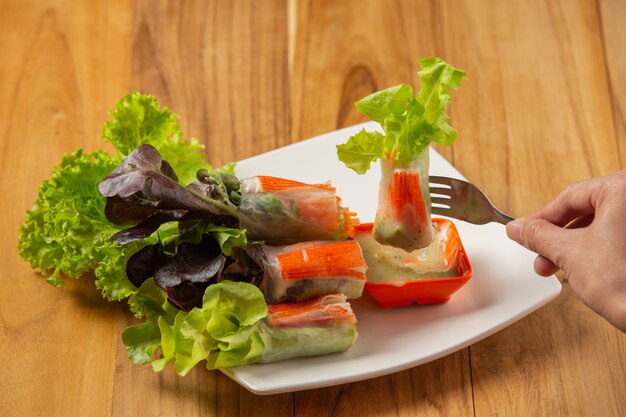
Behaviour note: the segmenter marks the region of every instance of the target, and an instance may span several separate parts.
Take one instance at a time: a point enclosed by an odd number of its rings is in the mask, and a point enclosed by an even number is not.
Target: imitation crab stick
[[[240,227],[246,229],[250,239],[267,241],[276,244],[285,244],[313,240],[337,240],[353,236],[355,226],[359,223],[355,214],[341,205],[341,199],[337,196],[335,188],[328,184],[307,184],[302,182],[270,176],[258,176],[241,180],[242,198],[240,208]]]
[[[420,169],[419,159],[414,166],[397,166],[392,160],[382,160],[382,174],[379,195],[379,205],[374,226],[374,236],[380,243],[404,249],[409,252],[431,245],[434,236],[430,213],[430,200],[428,192],[428,174],[427,169]]]
[[[325,326],[345,321],[351,324],[356,323],[356,318],[344,294],[325,294],[306,301],[295,303],[268,305],[268,316],[271,323],[275,327],[298,327]]]
[[[315,241],[280,247],[265,246],[266,263],[264,277],[264,292],[266,300],[269,304],[303,301],[319,295],[338,291],[344,293],[349,298],[356,298],[361,296],[366,278],[367,266],[363,257],[359,244],[353,240],[339,242],[327,241]]]

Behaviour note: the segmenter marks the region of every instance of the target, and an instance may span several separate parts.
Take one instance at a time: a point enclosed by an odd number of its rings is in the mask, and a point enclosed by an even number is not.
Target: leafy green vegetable
[[[362,129],[360,132],[350,138],[347,143],[338,146],[338,151],[339,159],[345,163],[348,168],[352,169],[360,175],[364,174],[369,168],[371,163],[381,158],[387,148],[385,145],[385,136],[376,131],[369,132]]]
[[[217,241],[221,248],[222,252],[226,255],[230,255],[233,248],[237,246],[242,246],[247,244],[247,239],[245,230],[238,229],[222,226],[211,225],[207,227],[206,232],[212,236]]]
[[[122,338],[123,342],[126,347],[129,357],[134,364],[144,364],[150,362],[154,353],[161,345],[161,332],[159,328],[157,319],[150,319],[145,322],[127,328],[122,334]]]
[[[130,296],[128,303],[131,310],[137,318],[145,317],[150,318],[156,316],[166,315],[166,311],[163,306],[166,304],[168,305],[166,292],[156,284],[153,278],[149,278],[144,282],[134,294]]]
[[[198,243],[201,241],[204,234],[209,234],[217,241],[220,246],[221,250],[225,255],[230,256],[233,248],[237,246],[243,246],[247,244],[247,240],[246,231],[240,229],[217,225],[207,221],[198,221],[194,222],[188,222],[183,226],[181,226],[181,230],[177,240],[177,245],[184,242]]]
[[[114,242],[107,241],[97,248],[96,252],[101,260],[95,268],[96,281],[95,282],[96,286],[102,293],[106,299],[118,301],[126,298],[135,293],[137,289],[128,278],[126,274],[126,270],[128,259],[135,253],[150,243],[151,239],[134,242],[128,245],[122,246]]]
[[[95,269],[96,285],[107,299],[120,300],[133,294],[138,290],[127,278],[125,273],[127,260],[136,252],[147,245],[156,243],[158,239],[155,235],[123,246],[109,240],[112,236],[124,229],[109,222],[105,216],[105,198],[98,192],[98,184],[120,164],[125,156],[138,146],[145,143],[153,145],[171,164],[178,174],[178,180],[184,183],[192,183],[196,178],[196,172],[201,169],[217,174],[233,174],[233,164],[217,170],[207,163],[200,144],[194,139],[183,139],[177,120],[178,116],[166,108],[159,108],[157,101],[151,96],[133,92],[120,100],[103,128],[103,137],[117,148],[117,154],[114,158],[102,150],[88,154],[79,149],[63,158],[60,165],[54,168],[52,177],[41,184],[37,200],[26,215],[26,220],[20,228],[18,248],[20,256],[41,272],[50,284],[59,286],[63,284],[62,276],[76,278]],[[240,231],[232,232],[233,238],[223,238],[227,231],[221,230],[219,235],[226,248],[236,240],[241,241],[246,237],[238,235]]]
[[[38,268],[51,285],[62,286],[61,273],[72,278],[77,278],[96,267],[106,256],[109,237],[120,229],[106,221],[104,214],[105,198],[97,192],[97,185],[118,163],[102,150],[91,154],[86,154],[80,149],[64,157],[60,165],[55,168],[51,178],[43,182],[33,208],[27,212],[26,220],[20,229],[18,249],[21,257],[30,262],[34,268]]]
[[[374,120],[382,124],[389,115],[401,115],[405,112],[408,100],[413,97],[413,90],[411,86],[405,84],[401,84],[374,93],[355,103],[355,107],[362,113]]]
[[[216,170],[207,162],[206,156],[203,152],[203,145],[193,138],[185,139],[181,133],[177,115],[170,111],[167,107],[159,108],[158,103],[154,97],[136,92],[132,92],[120,100],[111,113],[112,118],[104,124],[102,134],[103,138],[114,145],[119,153],[119,158],[124,158],[142,144],[150,144],[157,148],[165,160],[169,162],[179,175],[180,182],[185,185],[195,180],[196,172],[201,169],[206,169],[212,173]],[[232,172],[232,167],[228,167]]]
[[[122,244],[145,238],[153,233],[164,223],[192,218],[200,220],[209,220],[220,225],[235,226],[238,222],[238,209],[235,203],[231,201],[229,195],[239,188],[239,181],[235,177],[224,174],[210,174],[205,170],[200,170],[197,175],[198,180],[185,187],[177,182],[177,175],[168,162],[162,159],[157,149],[148,144],[143,144],[131,152],[112,173],[106,176],[98,186],[99,191],[108,199],[105,208],[106,219],[117,225],[135,225],[135,227],[121,231],[112,238]]]
[[[370,132],[363,130],[349,138],[346,143],[337,146],[338,158],[358,174],[364,174],[370,167],[371,163],[381,158],[389,158],[404,164],[408,164],[431,143],[450,146],[456,138],[457,132],[448,124],[449,116],[445,113],[451,97],[450,90],[457,90],[466,74],[438,57],[420,59],[421,70],[418,74],[422,82],[420,92],[414,98],[412,88],[405,84],[394,86],[374,93],[354,103],[357,109],[381,125],[384,135],[376,131]]]
[[[174,316],[170,313],[161,316],[157,319],[151,318],[141,324],[127,328],[123,334],[123,340],[131,360],[135,363],[141,364],[149,362],[157,348],[161,349],[160,357],[151,361],[155,371],[162,370],[169,361],[173,360],[177,374],[186,375],[193,366],[205,359],[209,368],[239,365],[261,361],[264,345],[258,322],[267,315],[267,308],[261,291],[253,285],[239,282],[224,281],[217,284],[209,286],[204,294],[202,307],[193,309],[188,313],[181,311]],[[157,327],[160,334],[160,341],[155,337]]]

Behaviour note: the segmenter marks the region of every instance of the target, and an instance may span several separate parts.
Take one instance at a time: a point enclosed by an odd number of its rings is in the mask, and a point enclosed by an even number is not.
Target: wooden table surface
[[[17,231],[41,184],[63,155],[80,146],[90,151],[104,146],[99,134],[109,108],[131,89],[149,92],[180,115],[184,133],[205,142],[211,163],[218,164],[247,157],[364,120],[352,103],[372,91],[403,82],[417,84],[417,58],[436,54],[468,72],[468,79],[453,99],[451,115],[460,137],[453,147],[440,150],[468,178],[483,188],[497,205],[516,216],[527,215],[550,200],[570,182],[615,171],[626,166],[626,2],[619,0],[308,1],[288,0],[246,1],[0,0],[0,254],[0,416],[300,416],[626,416],[626,337],[584,306],[564,281],[562,294],[547,306],[485,340],[431,363],[383,377],[327,388],[270,396],[254,396],[219,372],[196,367],[186,378],[176,377],[171,366],[161,374],[130,364],[119,335],[133,319],[124,304],[105,302],[89,277],[67,283],[61,290],[48,285],[17,254]]]

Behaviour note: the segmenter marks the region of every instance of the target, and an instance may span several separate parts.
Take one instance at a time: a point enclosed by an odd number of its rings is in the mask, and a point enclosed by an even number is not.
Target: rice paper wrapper
[[[409,252],[429,246],[433,242],[434,232],[431,222],[431,204],[429,190],[429,160],[428,147],[417,158],[409,164],[402,164],[396,161],[387,159],[381,159],[381,177],[379,189],[379,202],[373,230],[374,237],[382,244],[397,247]]]
[[[324,355],[332,353],[344,352],[352,346],[357,338],[356,318],[344,294],[331,294],[322,296],[308,302],[278,305],[270,307],[268,317],[259,323],[265,346],[261,362],[276,362],[298,357],[302,357]]]
[[[344,294],[350,299],[358,298],[362,295],[366,279],[367,265],[363,256],[360,245],[353,240],[339,242],[331,241],[314,241],[279,247],[265,246],[264,251],[266,260],[263,281],[263,293],[268,304],[290,303],[303,301],[320,295],[339,292]]]
[[[308,184],[272,177],[254,177],[241,180],[240,227],[246,230],[249,240],[260,240],[275,244],[286,244],[314,240],[337,240],[344,239],[352,235],[353,223],[358,222],[347,208],[342,207],[334,188],[328,184]]]

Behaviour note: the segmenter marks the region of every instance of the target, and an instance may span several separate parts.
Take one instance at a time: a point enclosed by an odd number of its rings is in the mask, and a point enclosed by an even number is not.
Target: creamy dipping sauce
[[[424,248],[411,252],[407,252],[401,249],[381,244],[375,240],[371,233],[359,233],[354,237],[360,245],[368,267],[366,275],[369,283],[387,283],[395,281],[401,281],[421,279],[452,277],[457,275],[457,265],[449,263],[445,255],[446,238],[448,229],[447,225],[438,225],[435,229],[435,237],[432,244]]]

